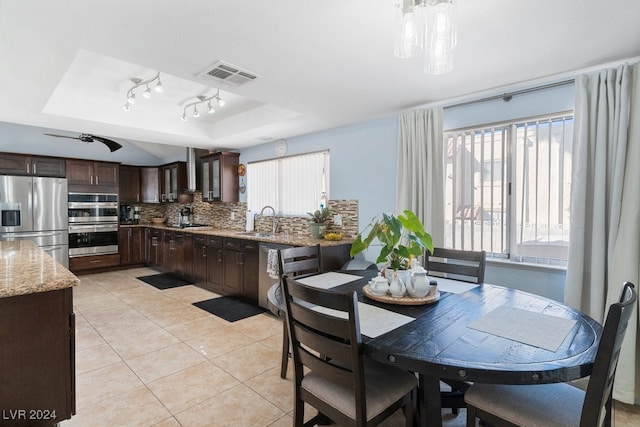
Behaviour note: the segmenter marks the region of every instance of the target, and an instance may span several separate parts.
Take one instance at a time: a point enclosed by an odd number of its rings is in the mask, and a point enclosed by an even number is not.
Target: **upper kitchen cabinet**
[[[160,203],[160,182],[159,167],[139,167],[140,179],[141,203]]]
[[[201,157],[202,179],[202,201],[229,202],[239,202],[238,183],[238,175],[239,153],[227,152],[219,152],[206,155]]]
[[[119,165],[119,199],[120,203],[140,203],[141,201],[140,168],[138,166]]]
[[[160,180],[161,184],[161,201],[166,202],[177,202],[180,192],[187,188],[187,179],[186,162],[174,162],[176,163],[167,164],[160,167],[161,176]]]
[[[66,171],[66,163],[64,159],[52,157],[26,155],[10,153],[0,153],[0,174],[7,175],[24,175],[50,177],[65,177]]]
[[[108,193],[118,193],[119,163],[99,162],[80,160],[67,160],[66,164],[68,185],[69,191],[103,192]]]

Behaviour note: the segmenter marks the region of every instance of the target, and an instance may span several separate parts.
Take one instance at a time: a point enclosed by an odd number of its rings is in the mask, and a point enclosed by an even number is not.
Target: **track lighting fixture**
[[[215,95],[211,96],[206,96],[200,95],[196,97],[198,101],[194,101],[185,105],[183,109],[183,114],[181,117],[182,122],[187,120],[187,109],[193,106],[193,111],[192,115],[197,118],[200,114],[197,108],[198,105],[206,103],[207,105],[207,113],[212,114],[216,111],[212,103],[213,99],[219,107],[223,107],[226,103],[225,99],[220,98],[220,90],[218,89]]]
[[[131,110],[131,106],[136,103],[136,95],[134,90],[142,86],[146,87],[142,94],[145,99],[151,99],[151,92],[149,84],[155,82],[156,80],[156,84],[154,88],[155,92],[159,93],[163,93],[163,87],[160,78],[160,74],[159,72],[152,78],[147,80],[143,80],[139,78],[131,78],[131,82],[133,82],[133,86],[128,90],[126,95],[127,99],[126,103],[124,104],[123,109],[127,112]]]

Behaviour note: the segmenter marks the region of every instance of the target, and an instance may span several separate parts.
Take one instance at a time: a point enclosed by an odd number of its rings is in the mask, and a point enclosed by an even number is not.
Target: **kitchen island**
[[[72,287],[78,283],[77,277],[30,241],[1,241],[0,246],[0,340],[0,416],[0,425],[49,426],[71,417],[75,412],[75,346],[74,317],[72,301]]]

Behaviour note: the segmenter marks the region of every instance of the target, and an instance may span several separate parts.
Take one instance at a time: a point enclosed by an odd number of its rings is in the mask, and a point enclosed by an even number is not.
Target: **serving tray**
[[[363,292],[366,297],[376,301],[385,303],[401,305],[421,305],[430,304],[438,301],[440,297],[440,292],[438,291],[435,295],[422,297],[423,298],[416,298],[408,296],[400,297],[402,298],[393,297],[390,295],[380,295],[372,293],[369,284],[366,284],[363,288]]]

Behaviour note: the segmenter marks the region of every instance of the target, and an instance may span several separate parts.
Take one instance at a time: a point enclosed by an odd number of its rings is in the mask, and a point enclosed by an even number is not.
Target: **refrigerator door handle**
[[[33,232],[31,233],[13,233],[3,234],[0,236],[2,239],[21,238],[27,238],[51,236],[61,235],[63,233],[61,232]]]
[[[33,208],[32,212],[37,212],[39,208],[38,200],[39,196],[39,192],[37,183],[34,180],[33,185]],[[34,228],[39,229],[40,224],[38,223],[39,219],[39,215],[34,215]]]

